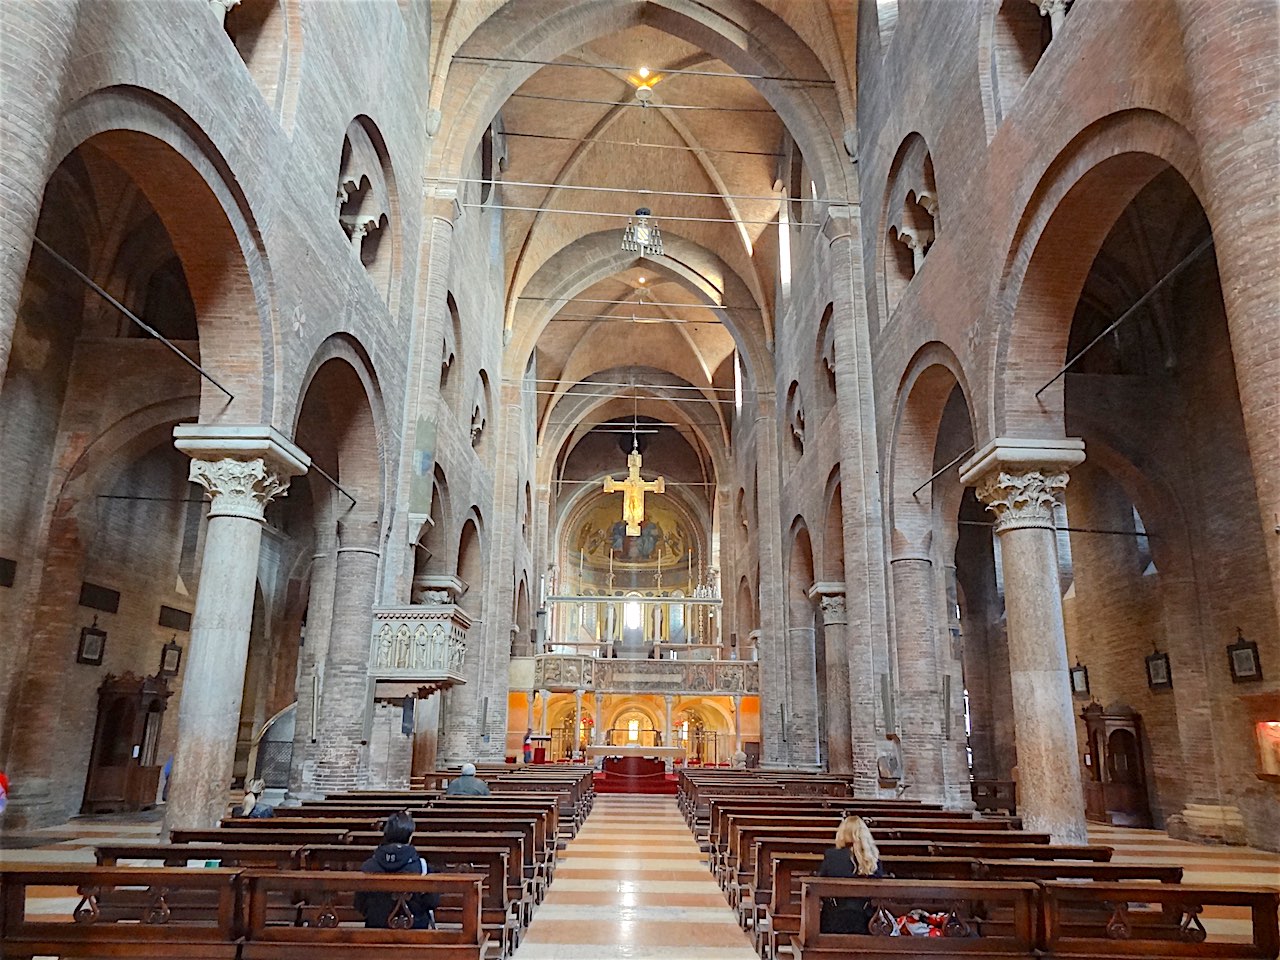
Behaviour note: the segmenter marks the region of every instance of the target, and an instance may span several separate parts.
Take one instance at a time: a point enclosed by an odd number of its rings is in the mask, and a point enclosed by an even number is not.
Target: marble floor
[[[756,956],[706,865],[671,796],[598,795],[589,820],[562,855],[546,899],[537,912],[515,956],[516,960],[736,960],[753,960]]]
[[[524,937],[514,960],[749,960],[756,957],[710,873],[671,796],[599,795],[587,823],[561,855],[553,884]],[[1091,840],[1115,847],[1114,861],[1181,865],[1186,884],[1280,886],[1280,854],[1239,847],[1204,846],[1171,839],[1160,831],[1111,828],[1092,825]],[[82,817],[61,825],[27,833],[0,835],[0,864],[43,866],[92,862],[95,843],[158,840],[161,827],[157,813],[134,816]],[[66,915],[75,906],[74,890],[48,891],[52,895],[28,903],[33,912]],[[1208,911],[1205,918],[1211,932],[1232,938],[1245,932],[1243,919],[1229,911]]]

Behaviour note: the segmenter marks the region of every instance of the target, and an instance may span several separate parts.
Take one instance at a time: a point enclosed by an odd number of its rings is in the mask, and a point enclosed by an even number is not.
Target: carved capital
[[[984,476],[976,486],[976,495],[996,517],[994,528],[996,534],[1019,528],[1054,528],[1053,508],[1069,480],[1066,470],[1036,469],[1009,471],[998,469]]]
[[[1041,16],[1052,17],[1056,15],[1059,17],[1065,16],[1067,4],[1068,0],[1031,0],[1039,10]]]
[[[221,516],[240,517],[259,521],[263,520],[266,505],[286,491],[289,485],[289,476],[269,467],[263,458],[244,459],[223,458],[215,460],[192,459],[188,479],[205,487],[211,502],[209,518]]]
[[[844,595],[826,595],[821,598],[820,603],[824,625],[843,624],[847,623],[847,614],[846,601]]]

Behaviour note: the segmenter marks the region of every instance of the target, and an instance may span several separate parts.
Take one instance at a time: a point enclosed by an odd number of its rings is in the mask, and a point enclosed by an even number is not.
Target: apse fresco
[[[570,547],[572,555],[564,559],[567,569],[576,569],[578,564],[597,569],[608,568],[611,554],[613,564],[630,568],[652,566],[656,568],[660,560],[663,568],[674,571],[687,570],[691,557],[696,569],[699,540],[681,515],[663,502],[661,496],[648,495],[645,501],[645,519],[639,536],[628,536],[621,515],[621,496],[612,495],[598,497],[587,509],[576,518],[575,531]]]

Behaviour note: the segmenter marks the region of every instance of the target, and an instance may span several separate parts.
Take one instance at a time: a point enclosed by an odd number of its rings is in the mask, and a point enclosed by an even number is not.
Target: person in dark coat
[[[845,817],[837,830],[834,847],[827,849],[817,876],[831,878],[880,877],[885,876],[877,847],[866,822],[860,816]],[[843,897],[823,897],[820,916],[820,929],[822,933],[844,933],[867,934],[872,911],[867,899]]]
[[[491,795],[488,786],[476,776],[476,768],[474,764],[467,763],[462,766],[459,776],[451,780],[445,791],[445,796],[487,797]]]
[[[361,867],[361,872],[375,874],[393,874],[426,875],[432,871],[410,842],[416,824],[406,810],[389,815],[383,829],[384,841]],[[356,891],[355,908],[364,915],[366,928],[387,929],[398,898],[392,893]],[[415,893],[408,898],[407,905],[413,916],[412,929],[434,929],[434,911],[439,903],[439,893]]]

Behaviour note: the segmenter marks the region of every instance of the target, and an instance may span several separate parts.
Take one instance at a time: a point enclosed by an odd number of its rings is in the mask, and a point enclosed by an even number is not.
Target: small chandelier
[[[624,232],[621,248],[625,251],[651,256],[663,256],[662,240],[659,228],[650,220],[651,210],[645,206],[636,210],[634,219],[629,219]]]

